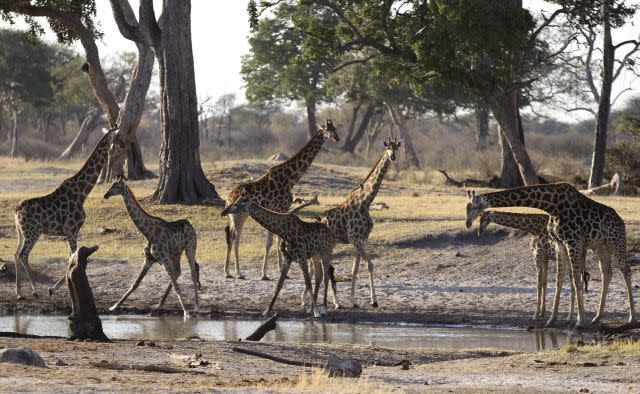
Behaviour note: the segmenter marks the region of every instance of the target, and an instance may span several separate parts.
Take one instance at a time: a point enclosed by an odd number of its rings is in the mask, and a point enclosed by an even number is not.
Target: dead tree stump
[[[103,332],[101,321],[98,315],[92,291],[86,274],[87,258],[98,249],[98,246],[86,247],[82,246],[70,257],[68,270],[66,276],[66,281],[68,288],[71,302],[72,312],[69,317],[71,334],[69,339],[79,339],[83,340],[87,339],[104,342],[110,342],[109,338]]]

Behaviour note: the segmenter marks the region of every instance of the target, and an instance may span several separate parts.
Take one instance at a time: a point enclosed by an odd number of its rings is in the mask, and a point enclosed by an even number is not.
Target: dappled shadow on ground
[[[467,245],[493,245],[505,240],[514,236],[514,233],[508,230],[498,229],[500,230],[487,230],[479,237],[475,230],[449,230],[434,234],[427,234],[418,238],[402,239],[390,244],[399,248],[437,248],[450,246]]]

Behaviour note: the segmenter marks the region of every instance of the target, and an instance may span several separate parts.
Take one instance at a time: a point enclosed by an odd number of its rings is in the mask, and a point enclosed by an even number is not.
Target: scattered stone
[[[356,360],[347,359],[343,359],[335,355],[330,355],[324,368],[330,377],[360,377],[362,371],[362,367],[361,363]]]
[[[55,362],[54,365],[59,366],[67,366],[68,364],[61,359],[58,358]]]
[[[410,196],[413,197],[419,197],[419,193],[414,191],[410,193]]]
[[[0,362],[4,362],[28,365],[43,368],[47,367],[45,362],[39,354],[32,350],[27,348],[7,348],[0,352]]]
[[[209,360],[203,358],[201,353],[196,353],[196,354],[192,356],[187,360],[189,369],[190,368],[195,368],[205,366],[207,366],[211,364]]]
[[[278,152],[270,157],[269,160],[270,161],[285,161],[289,159],[289,157],[283,153],[282,152]]]
[[[102,227],[100,227],[97,229],[97,233],[101,235],[107,235],[113,233],[114,233],[118,230],[115,229]]]
[[[145,346],[145,341],[143,340],[141,340],[137,342],[136,345],[137,346]]]
[[[638,284],[634,285],[635,290],[636,289],[640,289],[640,285],[636,285]]]
[[[596,363],[590,362],[583,362],[581,365],[585,367],[596,367],[597,365]]]
[[[462,255],[463,254],[459,251],[456,251],[455,253],[455,257],[461,257]]]
[[[581,393],[588,393],[591,391],[587,388],[582,388],[578,391]]]
[[[153,341],[148,341],[146,344],[146,346],[151,347],[155,347],[157,346],[155,342]]]
[[[617,362],[613,365],[618,366],[625,366],[626,364],[622,362]]]
[[[93,340],[89,338],[87,338],[82,341],[88,343],[93,342]]]

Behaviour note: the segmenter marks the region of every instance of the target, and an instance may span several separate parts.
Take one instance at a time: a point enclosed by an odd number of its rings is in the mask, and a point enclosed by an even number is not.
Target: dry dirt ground
[[[376,201],[387,202],[388,210],[372,211],[375,223],[368,250],[375,266],[375,282],[379,308],[370,307],[366,264],[360,267],[356,290],[360,309],[350,308],[352,247],[339,246],[334,257],[341,310],[330,310],[326,321],[354,322],[358,321],[483,324],[526,327],[532,324],[541,326],[543,322],[531,322],[535,300],[535,272],[529,247],[529,237],[519,232],[493,227],[481,237],[464,227],[464,190],[417,182],[392,170]],[[60,358],[70,366],[53,366],[45,372],[32,368],[0,364],[0,388],[76,390],[93,388],[102,390],[143,389],[151,383],[164,390],[199,390],[209,388],[243,391],[248,386],[277,391],[330,384],[301,367],[291,367],[241,356],[228,351],[235,343],[188,341],[158,342],[158,348],[136,347],[132,340],[103,345],[50,340],[0,339],[2,346],[24,345],[42,353],[49,364]],[[367,365],[362,381],[373,384],[356,391],[393,390],[485,390],[569,391],[584,388],[612,391],[638,387],[640,368],[639,355],[593,361],[598,367],[587,368],[570,357],[566,362],[544,361],[550,355],[506,355],[495,351],[476,352],[409,350],[403,353],[351,346],[262,344],[275,352],[287,352],[299,356],[332,351],[369,361],[378,358],[407,358],[415,363],[409,370]],[[260,281],[264,230],[249,226],[242,238],[254,246],[241,249],[242,268],[247,279],[224,279],[222,269],[224,262],[224,221],[218,217],[219,207],[195,207],[189,212],[200,237],[198,259],[202,266],[201,312],[205,316],[259,316],[274,291],[275,281]],[[102,216],[87,209],[89,223],[83,229],[80,244],[99,243],[102,249],[91,259],[87,272],[100,311],[106,311],[126,290],[141,267],[143,240],[130,225],[125,231],[115,226],[116,233],[104,236],[96,230]],[[5,211],[0,228],[0,257],[8,269],[0,282],[0,308],[5,312],[65,313],[68,309],[64,287],[49,300],[45,290],[65,271],[64,241],[44,236],[41,243],[59,248],[54,257],[36,246],[31,263],[36,275],[41,298],[15,302],[13,254],[15,240],[12,219]],[[322,206],[310,208],[304,215],[310,218],[337,203],[366,175],[369,169],[322,165],[313,166],[294,192],[305,197],[318,193]],[[86,367],[88,363],[102,360],[172,365],[184,361],[173,353],[187,355],[202,352],[210,361],[220,364],[221,369],[207,368],[204,375],[168,375],[156,373],[104,371]],[[18,202],[23,192],[32,195],[44,194],[69,174],[69,170],[44,167],[38,178],[0,176],[0,193],[4,210]],[[206,172],[224,197],[236,182],[261,175],[272,163],[252,161],[229,163]],[[145,313],[152,311],[166,284],[166,274],[156,266],[122,307],[122,312]],[[294,266],[274,308],[285,317],[307,318],[299,303],[303,287],[299,268]],[[627,316],[626,298],[620,273],[615,271],[608,299],[604,324],[622,324]],[[604,203],[614,206],[626,221],[629,236],[636,237],[640,223],[639,200],[630,198],[601,198]],[[592,274],[594,290],[586,296],[586,309],[592,317],[598,301],[599,275],[593,256],[589,254],[588,269]],[[148,195],[155,181],[134,182],[132,186],[140,196]],[[179,278],[187,303],[191,306],[192,288],[187,274]],[[176,297],[171,294],[162,313],[180,313]],[[152,211],[175,217],[176,207],[149,207]],[[277,277],[276,260],[272,252],[269,268],[270,277]],[[118,257],[118,247],[128,250],[135,244],[131,257]],[[554,266],[550,266],[548,301],[553,290]],[[560,308],[563,317],[568,306],[567,285]],[[98,186],[94,192],[97,201],[106,187]],[[108,206],[123,211],[120,200]],[[207,212],[204,220],[192,212]],[[121,216],[116,219],[124,223],[129,217]],[[567,327],[561,318],[557,327]]]

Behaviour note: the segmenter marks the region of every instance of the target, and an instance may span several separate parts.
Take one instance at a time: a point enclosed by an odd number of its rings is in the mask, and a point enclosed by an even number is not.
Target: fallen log
[[[618,326],[606,326],[604,325],[600,327],[600,331],[606,334],[618,334],[623,333],[627,331],[640,328],[640,322],[634,322],[632,323],[628,323]]]
[[[445,185],[451,185],[457,187],[472,187],[470,186],[493,188],[500,188],[500,181],[496,176],[488,181],[467,178],[461,181],[457,181],[449,176],[445,170],[437,170],[445,176]]]
[[[343,359],[332,354],[328,359],[326,363],[293,360],[248,349],[243,348],[233,347],[232,350],[236,352],[268,359],[273,361],[289,365],[318,368],[322,368],[326,371],[330,377],[359,377],[362,372],[362,366],[359,361],[351,359]]]
[[[69,318],[69,323],[71,334],[69,339],[89,339],[104,342],[110,342],[109,338],[103,332],[101,321],[98,315],[90,284],[86,275],[87,260],[89,256],[99,249],[97,245],[89,248],[82,246],[72,254],[69,260],[69,266],[66,275],[66,281],[71,302],[72,312]]]
[[[250,335],[245,338],[246,341],[260,341],[268,332],[276,329],[276,322],[279,317],[278,313],[276,313],[264,322]]]
[[[619,174],[615,173],[612,177],[610,183],[592,188],[582,191],[583,194],[588,195],[603,195],[608,194],[612,196],[616,196],[620,195],[623,187],[623,183]]]
[[[186,373],[195,374],[204,374],[204,371],[200,371],[177,368],[163,366],[150,364],[143,365],[137,364],[126,364],[112,363],[105,361],[94,363],[90,363],[91,366],[98,368],[114,370],[130,370],[150,372],[169,373],[178,373],[182,374]]]

